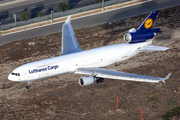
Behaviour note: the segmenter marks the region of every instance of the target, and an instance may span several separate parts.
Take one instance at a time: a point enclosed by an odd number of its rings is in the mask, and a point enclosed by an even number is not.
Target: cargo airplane
[[[144,21],[137,30],[134,28],[130,29],[124,36],[124,40],[126,43],[107,46],[83,51],[80,47],[76,38],[72,27],[70,22],[71,16],[69,16],[65,22],[62,27],[62,41],[61,56],[51,58],[33,62],[25,64],[19,67],[14,70],[9,74],[8,79],[14,82],[26,82],[28,83],[26,87],[28,89],[30,89],[29,83],[38,80],[46,78],[60,75],[68,73],[80,74],[84,74],[89,76],[79,77],[79,85],[84,86],[89,85],[95,82],[99,83],[104,81],[104,78],[135,81],[146,82],[152,82],[157,83],[161,81],[165,82],[169,78],[171,74],[170,73],[164,78],[153,77],[122,72],[115,70],[102,68],[115,63],[124,61],[136,55],[141,52],[150,51],[164,51],[169,48],[157,46],[152,45],[152,39],[160,30],[160,28],[151,28],[158,13],[158,10],[150,13],[150,14]]]

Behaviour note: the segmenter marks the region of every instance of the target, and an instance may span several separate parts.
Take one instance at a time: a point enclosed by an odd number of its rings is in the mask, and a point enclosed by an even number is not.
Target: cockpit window
[[[15,75],[15,73],[11,73],[11,75]]]
[[[20,73],[11,73],[11,75],[20,76]]]

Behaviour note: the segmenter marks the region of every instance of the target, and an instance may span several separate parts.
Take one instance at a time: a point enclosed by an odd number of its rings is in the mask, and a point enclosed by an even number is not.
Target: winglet
[[[70,23],[71,17],[71,15],[69,15],[65,23]]]
[[[172,73],[169,73],[164,79],[164,80],[162,80],[165,84],[165,80],[170,79],[169,78]]]

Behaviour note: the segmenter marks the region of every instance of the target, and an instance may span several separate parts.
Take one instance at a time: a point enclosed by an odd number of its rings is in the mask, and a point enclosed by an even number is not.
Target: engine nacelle
[[[154,38],[153,37],[157,34],[153,32],[148,32],[146,33],[126,33],[124,36],[124,40],[125,42],[134,43],[143,42],[147,40],[148,39]]]
[[[84,76],[86,77],[82,77],[79,79],[79,83],[82,87],[83,86],[89,85],[95,82],[95,78],[92,76]]]
[[[124,34],[124,41],[130,43],[134,43],[143,42],[154,37],[158,33],[160,29],[158,28],[156,28],[150,29],[140,33],[139,31],[138,33],[138,29],[136,32],[135,28],[132,29],[131,30],[130,28],[129,33]]]

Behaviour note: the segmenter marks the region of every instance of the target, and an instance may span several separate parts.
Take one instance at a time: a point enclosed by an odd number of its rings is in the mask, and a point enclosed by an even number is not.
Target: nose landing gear
[[[30,87],[29,84],[32,82],[28,82],[27,86],[26,87],[29,91]]]
[[[30,88],[31,87],[27,85],[26,87],[29,91]]]

